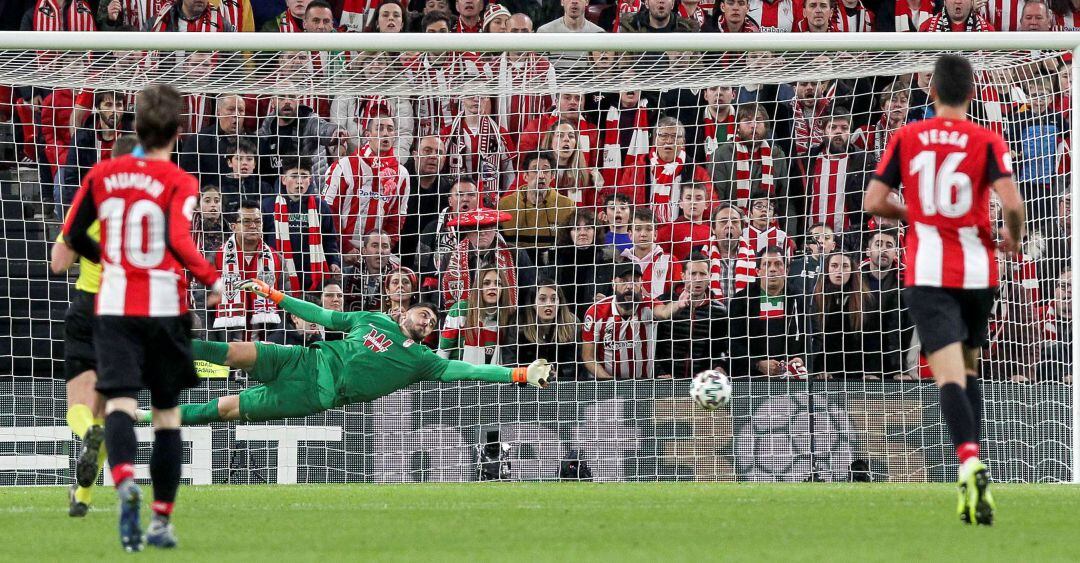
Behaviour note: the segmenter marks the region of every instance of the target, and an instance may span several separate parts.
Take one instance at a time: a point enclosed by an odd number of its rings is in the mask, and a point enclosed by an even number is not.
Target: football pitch
[[[146,557],[198,561],[404,560],[417,561],[689,561],[730,560],[763,561],[1038,561],[1077,560],[1076,521],[1080,508],[1080,488],[1068,485],[995,485],[999,516],[992,529],[963,526],[954,515],[954,487],[941,484],[877,484],[519,483],[471,484],[268,486],[188,486],[182,488],[174,517],[181,547],[168,553],[148,548],[142,555],[124,555],[117,540],[115,495],[110,489],[95,490],[95,505],[85,519],[68,518],[64,487],[0,488],[0,561],[72,561]]]

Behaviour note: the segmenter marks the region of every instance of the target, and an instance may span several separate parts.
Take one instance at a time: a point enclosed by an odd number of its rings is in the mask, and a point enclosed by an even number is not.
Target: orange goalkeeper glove
[[[516,368],[512,371],[512,381],[518,383],[526,383],[531,386],[543,388],[553,379],[553,370],[551,365],[544,359],[537,359],[528,366]]]
[[[236,286],[240,290],[252,292],[261,297],[269,299],[276,304],[279,304],[285,296],[285,294],[273,288],[263,281],[256,279],[249,279],[241,282]]]

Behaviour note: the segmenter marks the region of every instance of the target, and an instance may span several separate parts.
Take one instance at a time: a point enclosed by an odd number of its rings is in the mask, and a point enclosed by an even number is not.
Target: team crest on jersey
[[[376,353],[381,353],[387,351],[392,345],[392,341],[385,335],[381,333],[373,327],[370,332],[363,339],[364,345]]]
[[[48,17],[53,17],[55,14],[55,12],[51,5],[42,3],[38,10],[38,11]]]
[[[592,316],[588,314],[586,314],[583,325],[585,331],[591,331],[593,328],[594,320]]]

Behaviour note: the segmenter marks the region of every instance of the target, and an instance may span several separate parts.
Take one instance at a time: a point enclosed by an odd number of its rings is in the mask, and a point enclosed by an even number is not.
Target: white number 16
[[[967,154],[958,152],[949,153],[938,168],[937,155],[934,151],[923,151],[910,161],[909,173],[918,175],[919,187],[919,198],[924,216],[932,216],[938,214],[950,218],[962,217],[971,210],[973,199],[971,178],[966,174],[956,170]]]

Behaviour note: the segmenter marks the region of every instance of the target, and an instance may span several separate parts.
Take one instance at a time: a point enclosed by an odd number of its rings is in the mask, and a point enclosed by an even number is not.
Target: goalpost
[[[0,40],[0,221],[5,251],[0,269],[0,485],[71,484],[77,445],[64,423],[63,316],[75,277],[48,274],[48,249],[79,178],[130,125],[134,93],[149,83],[168,82],[184,92],[189,108],[178,160],[197,174],[204,194],[216,187],[226,208],[260,195],[265,239],[296,219],[276,211],[278,184],[299,155],[310,158],[313,192],[325,197],[335,230],[359,222],[333,257],[348,309],[393,309],[392,280],[442,304],[445,354],[483,361],[515,359],[541,331],[535,299],[550,276],[572,321],[556,314],[555,325],[573,328],[565,376],[546,391],[481,383],[419,384],[379,400],[289,421],[184,427],[186,481],[190,483],[471,481],[504,472],[515,481],[577,478],[566,466],[583,460],[596,480],[800,481],[805,480],[943,481],[956,475],[932,380],[921,378],[918,342],[898,295],[903,228],[869,221],[855,205],[888,135],[906,121],[927,117],[927,74],[940,53],[963,53],[976,67],[978,91],[971,118],[1006,135],[1031,218],[1023,256],[1001,260],[1003,288],[983,369],[985,408],[982,440],[995,480],[1080,482],[1080,438],[1074,428],[1080,400],[1072,359],[1080,356],[1070,319],[1080,318],[1079,215],[1071,209],[1080,194],[1080,158],[1071,109],[1080,105],[1080,38],[1072,33],[856,34],[222,34],[13,32]],[[445,227],[444,207],[458,205],[471,190],[451,186],[469,176],[480,203],[512,208],[532,182],[530,154],[550,150],[553,181],[566,199],[524,229],[503,225],[494,255],[495,276],[515,289],[491,308],[491,321],[451,306],[482,284],[466,234]],[[652,273],[669,266],[671,281],[649,276],[642,290],[658,299],[675,300],[684,281],[692,287],[695,249],[709,259],[706,298],[695,312],[717,320],[707,331],[687,321],[641,320],[639,331],[622,332],[592,306],[598,294],[611,295],[615,262],[639,262]],[[410,178],[407,219],[399,223],[381,203],[405,201],[388,186],[364,195],[339,170],[365,144],[386,135]],[[195,288],[198,337],[312,340],[322,332],[284,318],[272,326],[217,327]],[[742,295],[747,256],[779,242],[784,255],[782,300]],[[735,391],[731,406],[711,413],[692,406],[687,375],[718,364],[733,374]],[[656,264],[635,253],[630,207],[649,210],[665,256]],[[201,402],[255,385],[242,374],[207,370],[204,385],[186,392],[184,402]],[[618,381],[596,381],[581,352],[587,339],[607,355],[643,354],[649,362],[615,361],[601,371],[617,371]],[[250,138],[254,149],[197,138],[199,129],[240,136],[214,127],[226,104],[244,109],[221,117]],[[742,151],[740,125],[759,117],[738,113],[759,103],[765,142]],[[723,203],[733,205],[743,236],[724,234],[708,216]],[[373,258],[369,225],[387,231],[393,258]],[[754,340],[777,306],[785,328],[764,346]],[[578,240],[583,209],[595,212],[595,249]],[[839,256],[808,251],[822,230],[833,232]],[[426,148],[446,154],[436,176],[417,169]],[[468,336],[474,317],[494,324],[497,343]],[[835,292],[821,258],[854,271]],[[243,180],[228,169],[254,150],[253,180]],[[603,199],[613,192],[634,200],[615,220]],[[273,114],[281,107],[297,107],[303,127],[291,138],[292,121]],[[316,270],[297,257],[298,279],[314,283]],[[227,239],[233,231],[206,218],[207,234]],[[772,213],[751,230],[756,200]],[[366,212],[338,193],[375,199]],[[221,240],[199,238],[205,252],[219,255]],[[399,172],[371,159],[381,181]],[[603,238],[613,224],[631,240]],[[703,220],[678,221],[703,206]],[[811,380],[789,366],[806,362]],[[394,276],[399,262],[416,275]],[[701,193],[707,203],[679,205]],[[297,291],[318,302],[322,291]],[[208,202],[199,220],[215,215]]]

